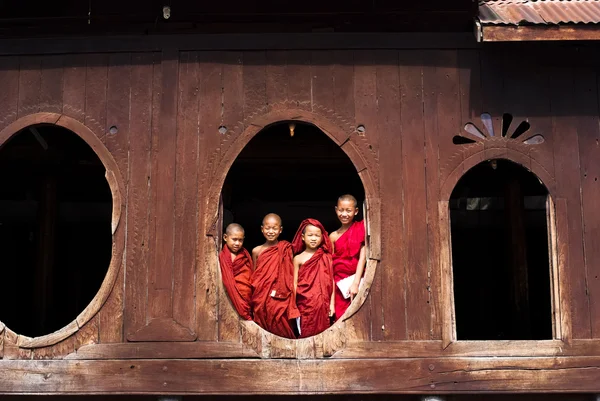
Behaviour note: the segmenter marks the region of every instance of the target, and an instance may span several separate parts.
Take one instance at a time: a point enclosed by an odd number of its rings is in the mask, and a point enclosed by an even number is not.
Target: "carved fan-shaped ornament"
[[[506,113],[502,115],[502,123],[500,136],[495,135],[492,118],[488,112],[481,115],[481,121],[484,128],[483,130],[471,122],[464,125],[464,131],[454,136],[453,143],[459,145],[471,144],[484,141],[490,138],[504,138],[507,140],[514,140],[519,141],[526,145],[538,145],[544,142],[544,137],[540,134],[524,135],[530,131],[530,126],[529,122],[525,120],[521,121],[511,134],[508,133],[513,119],[513,115]]]

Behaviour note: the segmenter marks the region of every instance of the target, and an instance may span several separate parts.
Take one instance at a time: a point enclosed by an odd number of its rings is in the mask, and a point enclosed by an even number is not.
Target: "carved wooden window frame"
[[[241,130],[238,125],[232,130],[221,129],[222,139],[218,154],[213,156],[211,162],[216,164],[211,170],[210,184],[208,196],[206,219],[202,221],[206,235],[202,244],[206,257],[204,266],[216,279],[219,292],[225,294],[218,263],[222,226],[220,211],[220,199],[225,178],[235,160],[250,140],[267,126],[284,121],[294,121],[314,125],[338,145],[351,161],[356,169],[365,190],[365,219],[369,243],[365,279],[365,283],[343,316],[332,326],[318,335],[303,339],[288,339],[276,336],[259,327],[255,322],[242,320],[231,304],[227,302],[227,313],[231,316],[235,315],[239,322],[242,344],[254,350],[261,358],[287,358],[298,359],[326,357],[345,347],[346,343],[355,339],[355,331],[350,329],[352,322],[351,318],[364,303],[371,287],[381,254],[380,206],[377,171],[377,160],[363,133],[327,110],[303,110],[287,103],[272,105],[244,121]]]
[[[13,122],[0,131],[0,148],[4,145],[9,139],[26,127],[42,124],[47,124],[62,127],[77,135],[91,148],[102,163],[106,170],[105,177],[109,185],[112,196],[112,214],[111,218],[112,252],[111,259],[105,276],[100,288],[92,300],[73,321],[55,332],[33,338],[18,334],[17,344],[20,348],[31,349],[52,346],[64,340],[77,332],[98,313],[110,295],[118,276],[122,264],[125,242],[125,229],[120,223],[125,206],[122,195],[124,191],[123,181],[117,164],[112,155],[95,133],[82,123],[71,117],[57,113],[42,112],[24,116]],[[4,329],[9,330],[9,326]]]
[[[556,197],[556,183],[543,167],[528,154],[506,146],[506,141],[496,141],[482,150],[473,154],[459,164],[442,185],[438,206],[440,238],[440,254],[442,313],[442,340],[444,349],[451,348],[455,344],[468,345],[473,351],[495,349],[498,355],[510,355],[528,353],[544,356],[545,354],[553,355],[553,347],[544,347],[540,350],[533,349],[536,345],[542,343],[559,347],[571,340],[571,318],[569,304],[569,287],[568,276],[566,272],[568,257],[567,208],[565,199]],[[461,177],[474,167],[485,161],[485,160],[500,159],[511,161],[535,175],[548,190],[547,201],[547,224],[548,234],[551,302],[553,339],[549,340],[457,340],[454,300],[452,248],[449,201],[453,190]]]

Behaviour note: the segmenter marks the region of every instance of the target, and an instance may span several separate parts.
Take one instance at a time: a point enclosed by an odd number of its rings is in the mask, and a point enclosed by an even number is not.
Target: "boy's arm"
[[[360,251],[359,259],[357,264],[357,268],[354,280],[349,290],[352,300],[358,292],[360,282],[362,278],[366,262],[366,249],[365,245],[362,245]]]
[[[252,251],[252,260],[254,268],[255,270],[256,268],[256,262],[258,255],[259,251],[259,247],[254,247]]]
[[[293,282],[294,298],[296,297],[297,286],[298,278],[298,274],[300,266],[300,261],[298,256],[297,256],[293,258],[294,272],[293,278]]]
[[[332,317],[335,313],[335,296],[336,284],[334,279],[333,281],[333,288],[331,296],[330,305],[329,317]]]

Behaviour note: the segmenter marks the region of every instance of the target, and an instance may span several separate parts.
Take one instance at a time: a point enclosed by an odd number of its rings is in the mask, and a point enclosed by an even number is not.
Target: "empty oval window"
[[[102,162],[86,142],[70,130],[54,125],[36,125],[25,128],[14,135],[0,147],[0,240],[2,246],[2,287],[0,291],[0,320],[17,333],[32,337],[48,334],[65,326],[81,313],[98,291],[109,267],[112,247],[111,220],[112,198]]]
[[[502,159],[483,162],[470,169],[458,182],[452,193],[450,204],[453,276],[457,340],[540,340],[553,338],[553,325],[551,288],[555,273],[550,261],[549,239],[552,203],[547,189],[534,174],[516,163]]]
[[[339,196],[349,194],[356,199],[343,203],[349,210],[345,219],[346,226],[357,225],[337,239],[338,251],[355,249],[358,253],[365,240],[363,214],[364,188],[355,167],[344,151],[315,125],[297,122],[282,122],[266,127],[252,139],[235,160],[226,178],[222,193],[222,217],[225,234],[223,248],[227,254],[225,258],[221,252],[221,268],[224,283],[236,310],[246,319],[252,319],[264,329],[282,337],[293,338],[310,337],[328,328],[336,319],[335,309],[339,318],[350,303],[350,298],[339,301],[336,308],[331,302],[336,286],[333,281],[349,275],[348,271],[336,271],[336,257],[329,245],[328,236],[342,227],[342,223],[336,211]],[[356,269],[358,259],[346,263],[347,270]],[[243,256],[239,246],[242,239],[248,256]],[[287,241],[294,244],[291,248],[281,245]],[[236,253],[232,257],[228,247]]]

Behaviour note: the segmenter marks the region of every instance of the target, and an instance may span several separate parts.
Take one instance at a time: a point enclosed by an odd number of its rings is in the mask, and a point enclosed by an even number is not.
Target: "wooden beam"
[[[600,26],[594,25],[590,26],[556,25],[510,26],[504,25],[479,26],[478,40],[485,42],[529,41],[581,41],[600,40]]]
[[[587,393],[600,391],[600,357],[555,357],[534,359],[518,358],[452,358],[337,360],[147,360],[125,361],[115,360],[93,361],[58,360],[12,360],[0,361],[0,394],[239,394],[341,394],[350,392],[359,394],[376,393],[453,393],[502,392],[525,393],[560,392]]]
[[[161,51],[165,48],[178,47],[181,51],[192,50],[243,50],[288,49],[292,50],[345,49],[367,49],[473,48],[478,46],[471,33],[449,33],[321,33],[299,34],[214,34],[115,36],[91,37],[16,39],[0,39],[0,55],[84,53],[150,51]]]

